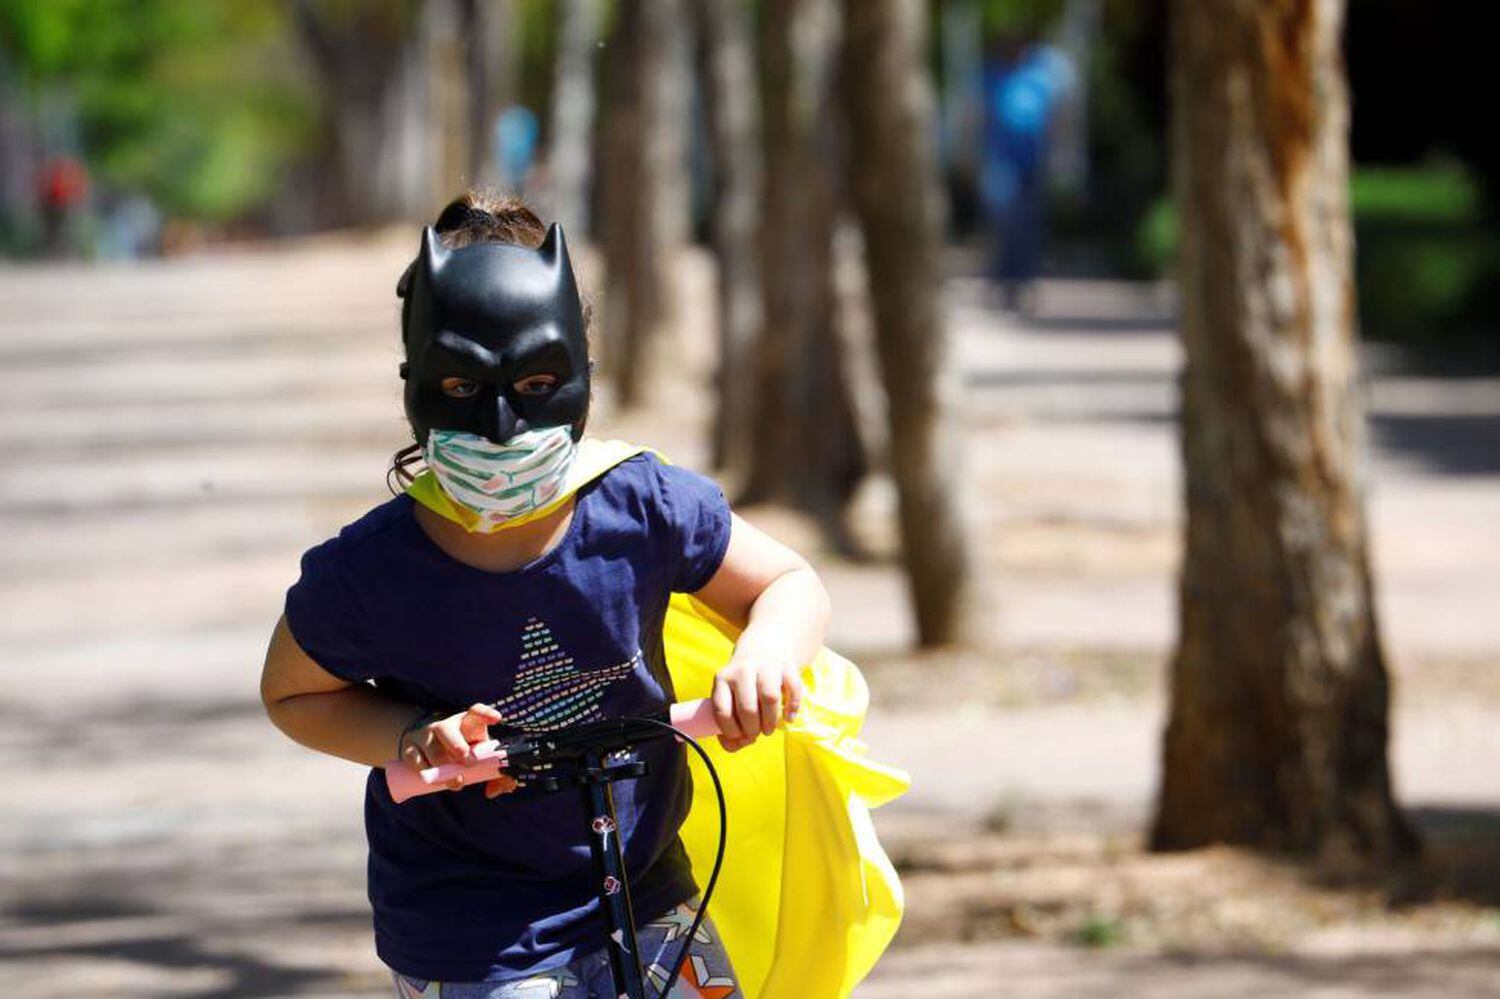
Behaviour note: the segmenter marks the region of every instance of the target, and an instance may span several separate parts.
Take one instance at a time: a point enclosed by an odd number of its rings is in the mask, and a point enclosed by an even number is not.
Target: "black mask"
[[[442,247],[433,228],[424,227],[421,251],[397,287],[404,300],[402,322],[407,362],[401,366],[406,413],[419,443],[425,443],[429,430],[469,431],[499,444],[527,430],[569,425],[575,440],[581,437],[590,399],[589,366],[582,308],[561,227],[553,223],[539,249],[499,243],[480,243],[452,250]],[[516,383],[535,375],[551,375],[556,382],[545,391],[516,392]],[[445,378],[461,378],[475,386],[471,394],[461,398],[447,394],[441,385]]]

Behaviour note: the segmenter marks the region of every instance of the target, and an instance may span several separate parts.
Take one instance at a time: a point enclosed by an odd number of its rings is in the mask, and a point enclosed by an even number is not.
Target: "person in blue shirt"
[[[744,631],[713,685],[714,712],[726,750],[742,749],[795,715],[804,691],[798,671],[821,647],[829,610],[828,594],[806,560],[733,514],[713,481],[644,452],[584,436],[590,397],[587,321],[562,236],[517,200],[469,194],[444,209],[401,281],[405,409],[416,441],[395,456],[392,471],[408,488],[306,553],[270,642],[262,677],[262,698],[272,723],[300,744],[371,767],[364,802],[377,955],[392,969],[398,994],[463,998],[613,996],[589,847],[581,834],[579,797],[520,786],[509,777],[394,804],[379,768],[394,757],[415,768],[465,760],[495,722],[545,729],[663,709],[675,699],[662,648],[662,622],[671,593],[689,593]],[[613,786],[644,968],[660,986],[695,915],[698,891],[678,835],[692,793],[682,746],[664,739],[640,747],[648,775]],[[678,979],[694,995],[740,996],[727,958],[706,918]]]
[[[1003,37],[993,45],[982,72],[984,139],[980,192],[991,230],[992,244],[987,276],[1000,287],[1006,308],[1019,309],[1026,289],[1040,272],[1046,232],[1046,188],[1049,133],[1057,106],[1071,85],[1071,70],[1065,56],[1049,45]]]

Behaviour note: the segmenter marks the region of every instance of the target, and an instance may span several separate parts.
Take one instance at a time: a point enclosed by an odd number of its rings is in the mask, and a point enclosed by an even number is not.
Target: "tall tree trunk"
[[[680,0],[637,0],[619,5],[610,48],[609,83],[606,92],[604,149],[602,166],[604,189],[604,248],[607,276],[605,305],[607,346],[603,359],[621,409],[637,404],[644,374],[663,335],[670,312],[665,283],[672,250],[671,231],[678,220],[668,208],[668,174],[675,174],[670,161],[675,146],[665,111],[673,54],[673,31],[680,31]]]
[[[903,555],[916,614],[920,642],[927,646],[976,638],[979,624],[968,547],[971,541],[956,491],[963,476],[960,438],[954,415],[955,376],[946,360],[948,341],[939,297],[943,286],[941,192],[933,148],[934,124],[931,89],[923,59],[926,6],[914,0],[843,0],[847,35],[844,65],[845,102],[849,112],[855,200],[864,231],[881,375],[888,399],[892,472],[897,483]]]
[[[427,54],[426,39],[418,29],[420,9],[408,0],[373,0],[353,6],[317,0],[298,0],[292,7],[298,30],[324,84],[332,130],[332,158],[335,180],[325,185],[331,199],[328,221],[334,224],[368,223],[431,213],[436,158],[429,124]]]
[[[575,240],[581,241],[590,229],[589,194],[592,144],[591,137],[595,113],[593,52],[599,29],[599,0],[557,0],[558,38],[553,92],[549,160],[551,214]]]
[[[837,163],[842,159],[840,119],[834,97],[833,74],[839,42],[838,9],[830,0],[768,0],[762,12],[761,67],[765,163],[760,236],[764,324],[754,373],[756,416],[742,501],[782,499],[815,513],[836,544],[850,547],[843,523],[843,509],[865,471],[866,457],[859,437],[838,333],[833,263],[833,236],[839,208]]]
[[[1355,392],[1355,302],[1350,272],[1351,234],[1347,205],[1348,107],[1339,49],[1343,0],[1176,0],[1173,9],[1174,164],[1182,238],[1180,274],[1184,347],[1182,441],[1186,481],[1186,546],[1180,589],[1180,635],[1172,670],[1171,714],[1164,745],[1164,773],[1152,841],[1161,850],[1228,842],[1308,855],[1386,859],[1413,848],[1414,838],[1394,803],[1387,768],[1388,678],[1374,612],[1359,477],[1363,423]]]
[[[1073,67],[1074,77],[1054,112],[1055,118],[1050,127],[1048,158],[1049,187],[1080,203],[1089,192],[1089,122],[1090,54],[1096,50],[1103,27],[1104,0],[1066,0],[1054,42]]]
[[[28,227],[34,223],[36,214],[34,170],[40,157],[34,132],[30,124],[25,100],[4,47],[0,47],[0,216],[19,228]]]
[[[460,0],[467,76],[467,181],[470,186],[494,183],[498,178],[492,159],[492,130],[499,112],[515,99],[515,81],[518,60],[514,57],[517,45],[513,23],[513,5],[511,0]]]
[[[978,0],[950,0],[937,8],[942,79],[938,100],[943,139],[943,169],[951,175],[972,178],[978,177],[982,93],[983,17]]]
[[[444,204],[474,181],[469,174],[470,156],[470,111],[473,98],[470,88],[468,48],[462,4],[456,0],[427,0],[421,7],[421,35],[426,39],[429,104],[427,122],[430,142],[435,151],[436,166],[429,195],[429,211]]]
[[[711,223],[713,244],[718,266],[717,282],[718,368],[716,379],[718,406],[714,418],[711,450],[713,467],[738,479],[744,478],[752,436],[754,348],[763,321],[756,239],[760,202],[759,135],[747,9],[737,0],[692,0],[698,28],[698,73],[703,85],[704,103],[713,167]]]

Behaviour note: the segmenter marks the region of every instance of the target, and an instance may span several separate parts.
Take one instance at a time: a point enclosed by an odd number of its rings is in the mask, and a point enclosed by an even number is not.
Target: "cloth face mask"
[[[425,461],[449,499],[475,512],[479,522],[471,530],[485,534],[500,529],[508,521],[538,509],[559,496],[578,449],[569,426],[558,426],[523,432],[498,445],[477,434],[463,431],[431,430],[424,448]]]

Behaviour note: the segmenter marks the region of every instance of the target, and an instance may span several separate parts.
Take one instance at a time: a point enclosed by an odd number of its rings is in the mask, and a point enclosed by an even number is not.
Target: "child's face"
[[[404,371],[406,412],[420,440],[431,430],[467,431],[501,443],[522,432],[556,426],[582,427],[589,401],[589,370],[581,306],[560,230],[554,226],[540,250],[504,244],[477,244],[449,252],[426,235],[408,295],[404,335],[409,359]]]

